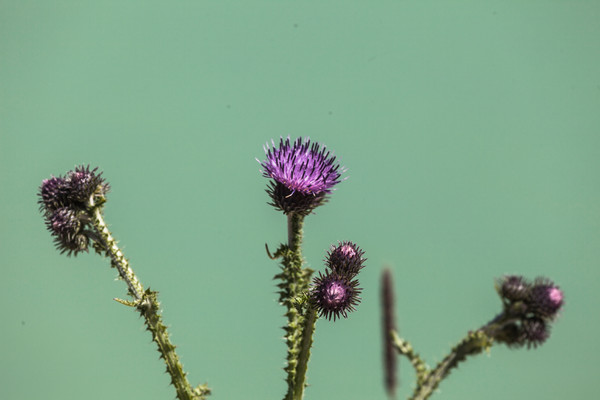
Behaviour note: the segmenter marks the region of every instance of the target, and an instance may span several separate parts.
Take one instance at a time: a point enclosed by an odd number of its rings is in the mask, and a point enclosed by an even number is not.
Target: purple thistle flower
[[[311,300],[319,315],[329,319],[333,318],[334,321],[341,316],[347,319],[347,312],[355,310],[355,306],[361,301],[359,295],[362,289],[358,288],[358,281],[349,279],[347,276],[340,276],[334,272],[329,272],[323,275],[319,272],[319,276],[314,278],[313,285],[311,292]]]
[[[357,275],[364,266],[363,264],[367,258],[363,258],[364,252],[355,244],[349,241],[343,241],[338,244],[338,246],[331,245],[330,249],[325,260],[327,267],[341,275],[346,275],[351,278]]]
[[[327,201],[327,195],[331,193],[334,186],[341,181],[340,177],[344,170],[339,164],[335,162],[336,158],[323,146],[318,143],[311,143],[309,139],[298,138],[291,145],[289,136],[285,141],[281,137],[279,147],[275,147],[274,140],[270,149],[268,143],[264,148],[267,159],[261,163],[263,177],[274,179],[266,190],[273,202],[269,203],[286,214],[295,213],[307,215],[315,208]]]
[[[537,278],[529,293],[528,302],[530,305],[533,312],[539,317],[553,319],[562,306],[563,304],[563,293],[551,280],[543,278]]]

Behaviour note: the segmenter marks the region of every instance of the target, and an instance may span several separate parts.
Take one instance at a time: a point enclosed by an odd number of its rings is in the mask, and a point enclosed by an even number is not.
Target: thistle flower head
[[[537,278],[529,293],[528,302],[531,306],[532,311],[538,316],[542,318],[547,318],[551,319],[555,317],[563,304],[563,293],[551,280],[543,278]]]
[[[39,198],[38,202],[40,206],[40,211],[46,211],[51,212],[67,203],[69,191],[68,185],[65,179],[61,177],[56,177],[52,176],[51,178],[43,180],[39,190]]]
[[[364,268],[364,263],[367,259],[362,257],[364,253],[357,245],[349,241],[343,241],[336,246],[332,245],[329,250],[325,261],[328,268],[342,275],[347,275],[350,277],[356,276],[361,269]]]
[[[100,200],[104,201],[104,197],[109,190],[109,186],[101,176],[101,173],[96,173],[97,167],[90,171],[89,166],[76,166],[75,171],[70,171],[63,177],[53,177],[43,180],[39,190],[39,198],[40,210],[50,213],[61,207],[68,207],[72,209],[86,209],[93,194],[96,201]]]
[[[109,186],[101,176],[102,172],[96,174],[97,168],[90,170],[89,166],[85,167],[82,165],[75,168],[75,170],[67,173],[66,179],[69,185],[70,191],[70,197],[71,201],[79,203],[87,203],[92,195],[96,195],[98,197],[103,197],[109,191]]]
[[[531,285],[524,277],[520,276],[512,275],[508,275],[496,281],[496,288],[500,296],[504,299],[510,302],[520,301],[526,299],[528,295]]]
[[[527,346],[527,348],[535,348],[543,343],[549,338],[550,334],[549,325],[541,319],[534,317],[530,317],[504,325],[500,331],[496,332],[495,337],[494,335],[496,341],[503,343],[510,347],[517,348]]]
[[[505,343],[511,347],[521,347],[526,345],[528,348],[535,347],[544,343],[550,335],[550,326],[563,304],[563,292],[550,279],[538,277],[532,283],[520,276],[505,276],[496,282],[497,291],[504,300],[504,311],[492,324],[491,333],[497,341]]]
[[[307,215],[315,208],[327,201],[327,195],[331,193],[334,186],[340,182],[343,170],[337,162],[335,157],[326,148],[318,143],[311,143],[310,139],[297,138],[292,144],[289,137],[285,140],[281,138],[278,148],[272,140],[272,147],[265,146],[266,160],[261,162],[263,177],[274,179],[269,185],[267,191],[272,200],[271,205],[287,214],[296,213]]]
[[[40,210],[44,215],[47,228],[54,237],[57,248],[63,253],[76,255],[81,252],[87,251],[91,237],[91,231],[87,229],[90,219],[88,214],[93,207],[97,207],[104,203],[109,186],[101,177],[101,173],[96,173],[97,168],[91,169],[82,165],[69,172],[63,177],[53,177],[43,180],[38,193],[39,197]]]
[[[355,306],[361,301],[359,295],[362,289],[358,288],[358,281],[349,279],[347,276],[341,276],[333,272],[329,272],[323,275],[320,272],[318,277],[314,278],[313,285],[311,292],[311,300],[319,315],[329,319],[333,318],[334,321],[341,316],[347,319],[347,312],[355,310]]]

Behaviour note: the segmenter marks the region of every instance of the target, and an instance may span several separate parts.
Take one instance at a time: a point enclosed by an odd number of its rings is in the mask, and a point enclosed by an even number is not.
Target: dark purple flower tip
[[[319,272],[319,276],[314,278],[313,285],[311,292],[311,300],[319,315],[329,319],[333,318],[334,321],[341,316],[347,319],[347,312],[355,310],[355,306],[361,301],[359,295],[362,289],[358,288],[358,281],[349,279],[347,276],[340,276],[334,272],[323,275]]]
[[[344,171],[336,161],[336,157],[329,152],[326,147],[316,143],[311,143],[309,139],[297,138],[292,145],[289,136],[285,141],[282,137],[277,148],[273,140],[270,149],[268,143],[264,148],[267,159],[261,163],[263,176],[275,181],[267,191],[273,200],[273,205],[285,213],[294,212],[303,205],[309,209],[303,209],[303,214],[308,214],[313,209],[326,201],[326,197],[341,180],[341,175]]]
[[[527,344],[527,348],[536,347],[544,343],[548,338],[550,334],[549,330],[549,326],[541,319],[533,317],[522,320],[522,341]]]
[[[535,317],[530,317],[509,323],[503,326],[501,330],[495,332],[494,339],[499,342],[504,343],[510,347],[518,348],[519,347],[527,346],[527,348],[536,347],[544,343],[550,337],[550,329],[548,324],[542,319]]]
[[[336,246],[332,245],[325,260],[327,267],[341,275],[346,275],[352,278],[357,275],[362,268],[364,268],[364,263],[367,259],[362,257],[364,255],[364,251],[360,249],[357,245],[349,241],[342,241]]]
[[[521,276],[509,275],[497,280],[496,284],[496,288],[500,296],[504,299],[510,302],[514,302],[524,300],[527,298],[531,285],[525,278]]]
[[[73,237],[81,230],[81,222],[78,216],[78,212],[66,207],[60,207],[53,211],[49,218],[46,221],[48,230],[52,233],[60,236],[69,237]]]
[[[564,295],[560,288],[554,284],[551,280],[544,278],[537,278],[534,283],[529,293],[528,302],[533,312],[541,318],[547,318],[551,319],[555,317],[562,306],[564,301]]]
[[[40,211],[44,211],[51,212],[67,203],[70,190],[65,179],[61,177],[56,177],[52,176],[51,178],[43,180],[39,190],[39,198],[38,202],[40,205]]]
[[[109,185],[105,182],[100,173],[96,173],[97,167],[90,171],[89,166],[76,166],[75,171],[70,171],[63,177],[52,177],[43,181],[39,191],[39,202],[41,211],[51,213],[55,210],[61,207],[68,207],[72,209],[86,209],[93,195],[95,202],[104,201],[104,197],[109,189]]]
[[[59,207],[46,217],[46,222],[47,228],[55,238],[55,245],[62,253],[67,252],[69,256],[73,254],[77,255],[79,252],[88,251],[89,240],[86,233],[83,229],[88,220],[83,211],[78,211],[65,207]]]
[[[70,190],[70,199],[75,202],[84,203],[88,203],[92,195],[103,198],[109,190],[109,185],[101,176],[103,172],[97,173],[98,167],[90,170],[89,166],[82,165],[75,168],[75,170],[67,173],[66,179],[69,184]]]

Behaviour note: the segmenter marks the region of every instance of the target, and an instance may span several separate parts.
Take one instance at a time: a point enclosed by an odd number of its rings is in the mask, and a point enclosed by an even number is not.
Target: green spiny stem
[[[310,351],[313,341],[313,335],[315,328],[317,318],[315,309],[309,305],[308,306],[304,321],[302,335],[300,351],[298,358],[298,364],[296,370],[296,378],[294,390],[294,400],[302,400],[304,392],[307,368],[310,355]]]
[[[304,216],[298,214],[292,213],[287,216],[288,236],[288,245],[291,251],[301,256],[301,249],[303,237],[303,228]]]
[[[148,329],[151,333],[160,353],[166,364],[167,370],[171,377],[171,382],[175,387],[178,399],[183,400],[197,400],[204,399],[206,395],[210,394],[210,390],[205,385],[192,388],[175,351],[175,347],[170,341],[166,326],[162,323],[157,293],[149,289],[145,290],[133,271],[124,255],[117,245],[116,241],[112,236],[104,220],[101,207],[94,207],[93,203],[92,223],[101,242],[97,244],[111,260],[111,265],[117,269],[121,278],[127,283],[129,293],[136,299],[133,303],[144,318]]]
[[[461,362],[465,360],[467,356],[478,354],[492,346],[493,339],[487,334],[486,330],[489,325],[487,325],[473,332],[469,332],[465,338],[459,342],[443,360],[432,370],[426,364],[414,351],[410,343],[400,338],[395,331],[391,332],[392,338],[394,345],[400,354],[406,356],[410,361],[416,371],[417,381],[416,387],[410,400],[425,400],[435,391],[441,381]]]
[[[467,356],[478,354],[492,345],[492,339],[485,334],[483,330],[477,330],[468,334],[460,343],[451,350],[450,354],[443,359],[436,367],[436,368],[427,374],[426,379],[415,391],[411,400],[425,400],[432,394],[442,380],[461,362],[465,360]]]
[[[210,391],[199,394],[199,389],[192,389],[184,371],[178,356],[175,351],[175,347],[170,341],[167,329],[163,322],[160,313],[159,303],[157,299],[157,292],[148,289],[144,292],[144,296],[137,308],[146,321],[147,328],[152,334],[153,340],[157,345],[160,353],[166,364],[167,371],[171,377],[171,382],[174,386],[177,393],[177,397],[181,400],[186,400],[205,399],[204,394],[210,394]]]
[[[423,384],[426,378],[430,371],[430,368],[426,364],[414,350],[411,344],[407,341],[399,337],[396,331],[391,331],[392,341],[394,345],[400,354],[406,356],[409,360],[413,366],[415,370],[417,379],[417,389]]]
[[[303,363],[308,362],[309,352],[303,351],[303,330],[305,326],[305,318],[303,307],[296,300],[307,293],[312,270],[308,268],[302,268],[303,264],[302,251],[303,225],[304,216],[292,213],[288,215],[287,223],[288,231],[288,246],[282,246],[280,253],[283,257],[282,264],[282,272],[275,277],[282,280],[279,300],[286,306],[287,310],[286,314],[288,321],[285,328],[286,334],[286,342],[288,347],[286,368],[288,388],[285,398],[287,400],[297,399],[296,395],[298,384],[304,387],[304,383],[306,371],[306,365],[302,365],[303,370],[301,377],[298,373],[300,357],[302,353]]]
[[[96,230],[97,235],[99,235],[102,241],[102,245],[106,251],[106,255],[111,258],[111,263],[118,271],[120,277],[127,283],[130,294],[138,301],[141,300],[144,292],[144,288],[135,275],[129,264],[128,260],[124,256],[122,252],[117,245],[116,241],[112,236],[102,216],[102,207],[94,207],[92,222]]]

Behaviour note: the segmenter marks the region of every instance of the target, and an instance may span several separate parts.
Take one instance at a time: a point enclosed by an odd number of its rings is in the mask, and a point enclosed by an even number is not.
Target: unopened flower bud
[[[332,245],[325,260],[327,267],[341,275],[346,275],[351,278],[357,275],[364,266],[363,263],[367,260],[362,257],[365,253],[355,244],[348,241],[340,242],[337,246]]]
[[[331,319],[332,316],[334,321],[341,316],[347,319],[347,312],[355,310],[355,306],[360,302],[359,294],[361,290],[358,286],[358,280],[352,280],[345,276],[340,276],[334,272],[329,272],[323,276],[320,272],[318,277],[314,278],[313,285],[311,292],[311,300],[318,313],[326,318]]]

